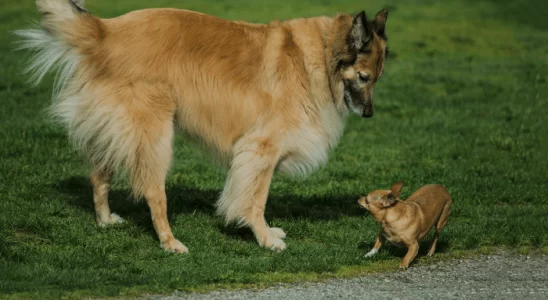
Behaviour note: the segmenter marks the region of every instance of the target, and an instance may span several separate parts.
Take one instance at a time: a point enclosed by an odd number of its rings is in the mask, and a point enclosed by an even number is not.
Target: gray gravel
[[[357,278],[330,280],[320,283],[288,284],[261,290],[219,291],[203,294],[175,292],[170,296],[148,296],[144,299],[160,299],[165,300],[194,299],[258,299],[262,300],[281,299],[417,299],[548,299],[548,256],[519,256],[497,255],[495,256],[483,256],[479,258],[441,262],[428,266],[420,266],[412,267],[407,271],[400,272],[368,275]]]

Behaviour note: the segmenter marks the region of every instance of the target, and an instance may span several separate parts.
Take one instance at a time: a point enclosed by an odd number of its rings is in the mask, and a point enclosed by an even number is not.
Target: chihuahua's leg
[[[439,236],[439,232],[436,228],[436,231],[433,239],[428,253],[427,256],[433,256],[434,252],[435,252],[436,246]]]
[[[419,248],[419,244],[418,241],[413,241],[415,242],[409,245],[408,246],[408,251],[400,265],[400,269],[404,269],[404,270],[408,268],[410,263],[411,263],[416,256],[418,252]]]
[[[429,251],[427,255],[429,256],[433,256],[435,252],[436,248],[436,245],[440,234],[444,227],[446,226],[448,217],[450,213],[451,207],[451,202],[450,202],[445,205],[439,218],[436,224],[435,225],[435,234],[430,247]]]
[[[436,230],[438,233],[442,231],[442,229],[446,226],[448,218],[451,212],[451,201],[447,202],[444,207],[436,225]]]
[[[376,254],[382,245],[382,244],[384,241],[384,237],[381,230],[381,232],[377,237],[375,243],[373,247],[364,257],[371,257]]]

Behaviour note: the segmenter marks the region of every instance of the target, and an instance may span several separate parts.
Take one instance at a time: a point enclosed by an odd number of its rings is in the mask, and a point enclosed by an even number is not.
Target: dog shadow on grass
[[[380,252],[387,251],[391,257],[397,257],[403,259],[407,252],[407,247],[398,247],[389,243],[390,242],[384,242]],[[430,247],[433,234],[431,233],[420,242],[419,249],[417,256],[414,261],[415,262],[423,258],[427,258],[427,254]],[[435,251],[434,256],[438,253],[444,253],[449,249],[449,244],[441,239],[438,240]],[[364,255],[372,249],[374,245],[374,241],[362,241],[358,246],[359,249],[363,251]]]
[[[278,195],[270,193],[265,215],[268,220],[274,220],[303,219],[311,222],[336,219],[346,216],[361,216],[365,213],[357,205],[357,197],[341,195],[343,196],[308,197],[288,195]],[[221,190],[204,190],[179,186],[171,186],[166,189],[169,221],[171,222],[175,216],[194,214],[198,212],[218,219],[217,225],[219,230],[230,237],[240,239],[254,239],[249,229],[232,226],[225,226],[222,217],[215,214],[215,203],[220,194]],[[150,211],[144,199],[136,202],[130,197],[130,192],[128,188],[114,188],[109,193],[109,202],[111,211],[154,234]],[[53,187],[66,196],[70,204],[94,216],[95,211],[93,201],[93,193],[89,178],[82,176],[77,176],[62,180]]]

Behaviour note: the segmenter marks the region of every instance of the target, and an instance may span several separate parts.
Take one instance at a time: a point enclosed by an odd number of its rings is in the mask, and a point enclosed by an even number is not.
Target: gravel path
[[[433,265],[412,267],[408,271],[391,273],[366,275],[358,278],[330,280],[320,283],[288,284],[262,290],[218,291],[206,294],[184,293],[176,292],[171,296],[149,296],[145,299],[177,300],[182,299],[198,300],[203,299],[258,299],[262,300],[283,299],[425,299],[548,299],[548,256],[516,256],[499,255],[495,256],[483,256],[479,258],[442,262]]]

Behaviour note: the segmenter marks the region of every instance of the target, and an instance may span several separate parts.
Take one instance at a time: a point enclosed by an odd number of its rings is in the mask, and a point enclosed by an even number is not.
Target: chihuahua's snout
[[[358,202],[359,206],[363,208],[367,208],[366,205],[365,196],[363,196],[359,198],[357,202]]]

